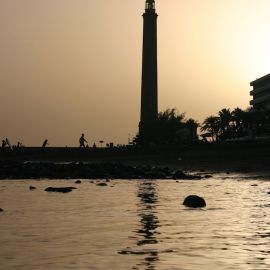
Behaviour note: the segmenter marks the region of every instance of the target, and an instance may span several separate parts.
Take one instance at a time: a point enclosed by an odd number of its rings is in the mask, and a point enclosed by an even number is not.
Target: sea
[[[0,206],[4,211],[0,213],[0,269],[39,270],[47,269],[58,270],[74,269],[79,270],[129,270],[207,270],[211,269],[220,270],[270,270],[270,193],[270,175],[256,174],[225,174],[215,173],[212,178],[201,180],[111,180],[103,186],[97,185],[105,180],[81,180],[81,184],[74,184],[77,179],[69,180],[0,180]],[[201,209],[191,209],[184,206],[183,201],[187,195],[198,195],[205,199],[207,206]],[[63,187],[72,186],[78,188],[69,193],[53,193],[44,191],[48,187]],[[28,186],[33,186],[37,189],[30,190]]]

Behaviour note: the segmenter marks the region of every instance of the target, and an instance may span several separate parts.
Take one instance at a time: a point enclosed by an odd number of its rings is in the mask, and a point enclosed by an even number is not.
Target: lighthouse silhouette
[[[145,12],[143,15],[143,41],[142,64],[142,70],[141,93],[141,107],[139,129],[139,134],[141,138],[150,139],[150,137],[154,135],[153,133],[158,113],[158,93],[157,70],[157,18],[158,16],[155,9],[155,0],[146,0],[145,7]]]

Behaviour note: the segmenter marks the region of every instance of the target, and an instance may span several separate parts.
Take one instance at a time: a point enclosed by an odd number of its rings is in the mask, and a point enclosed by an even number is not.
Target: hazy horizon
[[[77,145],[81,133],[85,133],[86,137],[90,144],[102,140],[106,142],[127,143],[129,137],[134,136],[138,130],[140,112],[142,29],[144,6],[144,0],[138,1],[116,0],[112,1],[84,0],[0,0],[0,32],[1,36],[0,51],[0,95],[0,139],[9,138],[14,145],[19,140],[25,145],[40,145],[46,137],[51,146]],[[270,0],[207,0],[203,1],[193,0],[188,1],[180,0],[155,0],[158,16],[158,42],[159,110],[176,107],[180,113],[185,112],[187,117],[191,117],[201,122],[208,116],[215,114],[222,108],[247,108],[251,99],[249,83],[255,79],[270,73],[269,49],[270,45],[270,20],[269,16]]]

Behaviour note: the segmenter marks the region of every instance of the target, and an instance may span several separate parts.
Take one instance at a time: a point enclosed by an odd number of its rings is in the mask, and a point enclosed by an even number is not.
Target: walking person
[[[48,141],[49,140],[45,139],[42,145],[42,149],[44,150],[47,145],[49,145]]]
[[[86,148],[85,143],[88,143],[86,139],[84,138],[84,134],[83,132],[79,140],[79,146],[80,144],[79,148],[85,148],[85,146]]]

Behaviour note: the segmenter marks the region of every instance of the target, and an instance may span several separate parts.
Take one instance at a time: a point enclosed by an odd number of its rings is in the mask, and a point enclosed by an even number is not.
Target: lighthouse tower
[[[157,18],[158,16],[155,9],[155,0],[146,0],[145,7],[145,12],[143,15],[143,41],[142,64],[142,71],[141,94],[141,110],[139,128],[139,134],[143,137],[149,137],[158,115],[158,93],[157,70]]]

